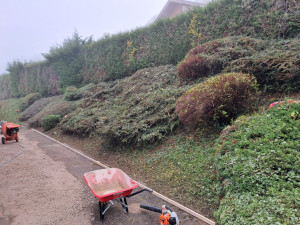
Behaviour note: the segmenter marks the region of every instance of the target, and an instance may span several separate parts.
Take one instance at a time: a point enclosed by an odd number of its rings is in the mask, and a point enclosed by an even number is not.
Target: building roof
[[[190,9],[196,7],[203,7],[207,4],[197,1],[179,0],[168,0],[168,1],[156,19],[169,18],[171,18],[179,14],[178,9],[180,7],[186,7],[186,9]],[[182,11],[179,12],[182,13]]]

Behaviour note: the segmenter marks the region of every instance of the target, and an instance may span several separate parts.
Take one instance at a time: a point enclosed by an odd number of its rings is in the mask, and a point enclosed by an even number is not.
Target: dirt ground
[[[159,214],[143,210],[139,208],[139,204],[143,203],[158,206],[165,204],[174,209],[177,213],[180,220],[180,224],[189,225],[200,225],[205,223],[167,203],[147,192],[128,198],[129,214],[124,214],[119,203],[115,201],[115,206],[109,209],[105,215],[105,221],[101,222],[99,218],[98,200],[93,195],[87,186],[83,178],[83,173],[101,168],[79,155],[31,130],[22,128],[19,134],[20,138],[20,143],[10,142],[6,145],[0,145],[0,225],[6,225],[29,224],[33,225],[72,224],[77,225],[90,224],[94,225],[101,224],[119,225],[124,224],[132,225],[141,224],[149,225],[158,224],[158,218]]]

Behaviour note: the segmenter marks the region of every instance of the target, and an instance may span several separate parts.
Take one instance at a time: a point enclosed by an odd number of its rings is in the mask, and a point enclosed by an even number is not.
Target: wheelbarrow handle
[[[128,198],[134,196],[140,193],[145,191],[152,192],[154,191],[151,189],[146,188],[144,189],[143,189],[134,193],[131,194],[125,197]]]

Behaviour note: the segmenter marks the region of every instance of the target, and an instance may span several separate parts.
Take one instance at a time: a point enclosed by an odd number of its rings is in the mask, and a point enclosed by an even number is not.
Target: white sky
[[[64,0],[0,0],[0,74],[6,73],[6,68],[8,63],[14,60],[27,61],[38,61],[44,59],[40,54],[49,52],[50,47],[62,44],[64,39],[72,36],[75,30],[84,38],[92,36],[95,41],[103,37],[104,33],[108,33],[113,34],[131,30],[145,25],[156,15],[162,10],[168,0]]]

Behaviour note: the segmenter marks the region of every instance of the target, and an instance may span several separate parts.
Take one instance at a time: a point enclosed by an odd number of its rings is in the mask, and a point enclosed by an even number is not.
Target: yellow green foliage
[[[194,127],[200,124],[208,124],[213,122],[221,125],[226,124],[243,112],[250,109],[253,102],[257,94],[257,83],[254,77],[248,74],[238,73],[226,73],[228,74],[223,74],[210,78],[190,89],[176,101],[176,113],[178,114],[180,121],[186,125]]]

